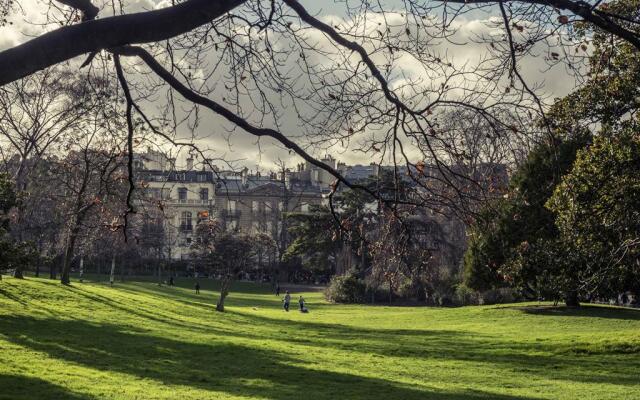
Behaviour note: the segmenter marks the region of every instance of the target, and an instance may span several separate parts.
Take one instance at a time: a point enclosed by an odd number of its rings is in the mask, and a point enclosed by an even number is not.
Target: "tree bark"
[[[224,312],[224,302],[229,292],[231,281],[230,279],[224,279],[221,283],[220,297],[216,305],[216,311],[220,312]]]
[[[115,258],[116,258],[115,254],[113,254],[112,259],[110,275],[110,284],[112,287],[114,282],[115,276]]]
[[[14,270],[13,275],[14,278],[20,279],[24,279],[24,274],[23,276],[22,268],[21,266],[17,266]]]
[[[73,258],[75,244],[79,230],[77,224],[70,233],[65,250],[64,260],[61,275],[61,283],[66,285],[70,284],[70,276],[71,262]]]
[[[192,30],[208,23],[230,11],[247,0],[188,0],[172,6],[156,10],[103,18],[63,27],[43,34],[22,44],[0,52],[0,86],[27,76],[37,71],[84,54],[131,44],[157,42],[169,39]]]
[[[576,291],[571,291],[566,294],[565,300],[565,304],[568,308],[569,307],[575,308],[580,306],[578,295]]]
[[[55,259],[51,261],[50,266],[50,272],[49,270],[50,275],[50,279],[56,280],[55,279],[57,278],[56,263],[56,259]]]
[[[82,255],[80,259],[79,274],[79,281],[82,282],[83,282],[84,268],[84,259]]]

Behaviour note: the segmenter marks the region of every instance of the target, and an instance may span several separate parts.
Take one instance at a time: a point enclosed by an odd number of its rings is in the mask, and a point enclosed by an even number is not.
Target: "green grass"
[[[330,305],[321,300],[321,293],[306,293],[311,313],[282,312],[279,300],[264,286],[238,284],[228,300],[228,313],[215,313],[213,285],[206,280],[201,295],[194,295],[191,281],[177,280],[178,288],[159,287],[151,282],[118,283],[112,288],[100,281],[64,287],[53,281],[31,278],[21,281],[5,277],[0,283],[0,399],[227,399],[244,398],[267,399],[445,399],[640,399],[640,311],[590,306],[575,310],[530,304],[521,305],[469,307],[452,309],[402,307]]]

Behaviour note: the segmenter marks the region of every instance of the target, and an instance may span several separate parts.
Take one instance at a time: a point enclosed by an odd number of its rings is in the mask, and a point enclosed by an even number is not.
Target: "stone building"
[[[213,218],[220,220],[227,230],[238,230],[253,234],[262,233],[271,237],[276,244],[279,252],[283,252],[288,244],[283,212],[308,212],[312,207],[322,204],[324,195],[329,192],[329,180],[321,169],[298,167],[298,171],[292,172],[288,170],[271,174],[250,173],[246,168],[240,172],[222,171],[206,166],[195,170],[192,158],[187,160],[185,168],[176,168],[175,160],[167,157],[161,153],[149,150],[144,154],[137,154],[134,162],[140,187],[144,187],[144,198],[140,205],[144,211],[146,231],[155,234],[158,252],[162,257],[177,260],[190,258],[193,235],[197,224],[203,220]]]

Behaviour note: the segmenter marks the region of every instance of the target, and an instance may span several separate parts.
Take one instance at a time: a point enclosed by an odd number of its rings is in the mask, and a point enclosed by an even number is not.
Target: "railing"
[[[174,203],[182,204],[201,205],[208,205],[212,201],[211,200],[191,199],[168,199],[167,201]]]

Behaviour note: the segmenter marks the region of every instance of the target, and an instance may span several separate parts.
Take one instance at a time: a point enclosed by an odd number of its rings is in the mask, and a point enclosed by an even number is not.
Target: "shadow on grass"
[[[502,340],[498,337],[461,331],[441,330],[376,329],[333,324],[284,320],[235,311],[229,311],[252,321],[247,324],[271,327],[273,334],[263,330],[258,338],[243,332],[236,332],[235,335],[255,339],[281,340],[283,330],[288,332],[285,341],[298,344],[380,355],[386,357],[400,357],[420,359],[450,360],[490,364],[544,378],[580,382],[625,385],[638,385],[638,379],[636,371],[640,370],[640,343],[612,343],[602,346],[578,342],[556,343],[541,343],[533,341],[522,341]],[[602,367],[606,356],[606,368]],[[294,334],[303,331],[303,336]]]
[[[261,341],[265,339],[304,346],[326,348],[392,357],[450,360],[491,364],[540,377],[580,382],[631,385],[637,384],[637,376],[633,371],[640,368],[640,344],[613,342],[603,346],[577,342],[543,343],[531,341],[505,341],[493,336],[467,333],[463,331],[439,330],[378,329],[337,324],[287,320],[229,309],[225,315],[235,317],[227,323],[235,325],[235,329],[192,322],[187,323],[164,315],[160,310],[146,310],[143,304],[128,305],[121,303],[118,307],[142,318],[198,332],[212,333]],[[146,285],[139,287],[119,289],[132,294],[143,292],[160,300],[169,298],[179,303],[194,307],[201,307],[204,321],[211,321],[213,315],[218,315],[212,309],[215,298],[209,295],[205,297],[212,304],[187,300],[192,298],[204,300],[201,296],[172,289],[150,288]],[[602,307],[585,307],[584,310],[566,309],[567,313],[573,314],[579,312],[591,317],[633,310],[613,310]],[[266,299],[257,303],[252,299],[244,299],[241,304],[258,304],[262,307],[279,307],[279,302]],[[101,301],[113,306],[113,300],[101,296]],[[606,369],[602,365],[603,357],[608,357]],[[95,299],[95,294],[82,294],[91,299]],[[508,308],[523,309],[522,305]]]
[[[300,361],[285,354],[262,349],[231,344],[218,343],[209,345],[185,342],[145,335],[129,328],[125,331],[117,325],[109,324],[94,325],[83,321],[64,321],[53,319],[38,320],[31,317],[14,316],[0,319],[0,330],[7,339],[17,344],[48,354],[52,357],[98,369],[124,373],[173,385],[184,385],[203,390],[236,395],[275,399],[334,399],[338,398],[359,399],[381,398],[410,400],[425,399],[457,400],[468,399],[522,400],[531,398],[499,395],[477,391],[451,392],[430,391],[396,383],[382,379],[314,369],[300,365]],[[47,390],[47,388],[35,386],[34,390]],[[17,383],[23,378],[16,377]]]
[[[95,398],[88,396],[67,391],[64,388],[35,377],[31,377],[14,375],[0,374],[0,400],[32,400],[36,399],[59,400],[91,400]]]
[[[23,297],[15,295],[7,290],[5,290],[0,284],[0,297],[4,297],[20,304],[23,306],[27,306],[27,302],[25,301]]]
[[[525,313],[529,314],[546,316],[569,317],[584,317],[601,318],[625,320],[640,320],[640,310],[627,308],[590,305],[587,304],[577,308],[562,306],[543,305],[537,306],[509,306],[508,308],[519,310]]]

